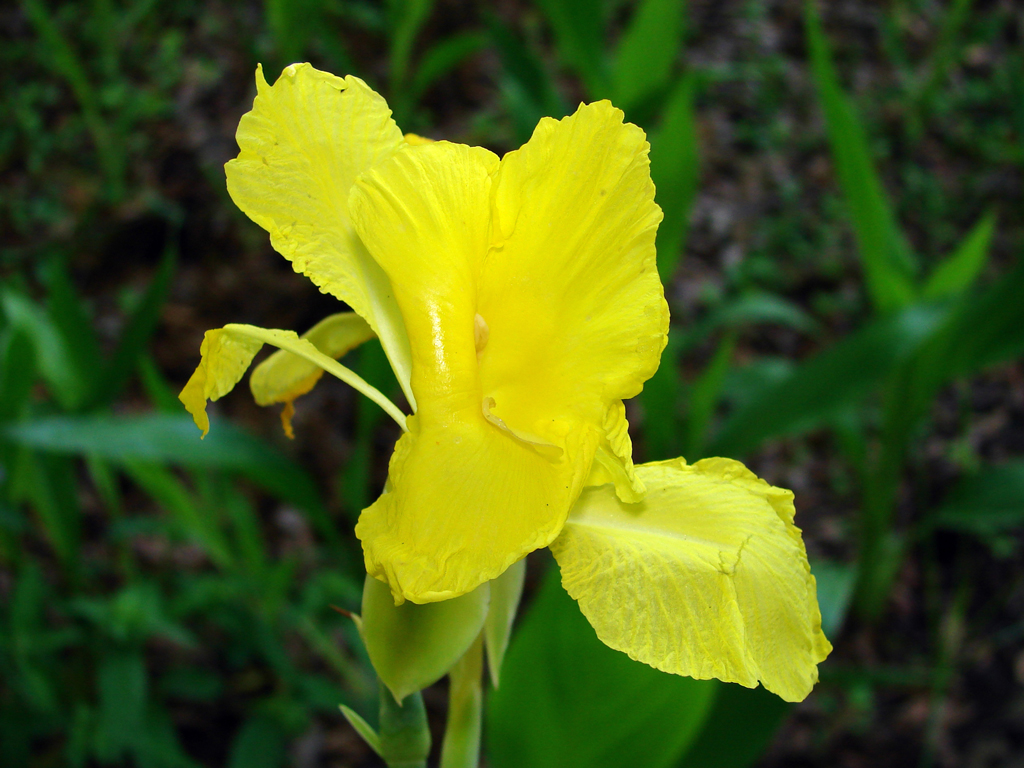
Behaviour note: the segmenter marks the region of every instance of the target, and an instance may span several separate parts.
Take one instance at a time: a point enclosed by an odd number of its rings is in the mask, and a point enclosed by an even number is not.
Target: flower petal
[[[563,585],[576,600],[604,643],[661,670],[701,679],[716,678],[754,688],[758,682],[787,701],[804,700],[817,680],[817,666],[832,649],[822,632],[815,585],[798,528],[793,525],[792,492],[770,486],[736,461],[710,458],[688,467],[682,459],[636,467],[649,492],[644,501],[633,506],[620,503],[610,486],[585,489],[559,538],[551,546],[562,572]]]
[[[643,499],[647,489],[636,474],[632,459],[632,445],[628,430],[624,404],[620,401],[614,401],[606,414],[602,439],[595,456],[595,461],[585,485],[602,485],[606,483],[613,483],[618,497],[622,502],[635,503]]]
[[[179,399],[193,416],[195,422],[205,436],[209,430],[209,420],[206,411],[207,400],[215,401],[233,389],[264,344],[270,344],[306,360],[337,377],[377,403],[405,429],[405,416],[386,396],[355,373],[320,351],[308,340],[299,338],[293,331],[260,328],[255,326],[239,324],[230,324],[220,329],[206,331],[201,348],[201,362],[179,395]]]
[[[417,415],[409,420],[410,432],[399,441],[389,468],[389,489],[361,515],[355,532],[363,543],[367,572],[388,581],[396,598],[426,603],[458,596],[497,576],[531,550],[547,545],[558,533],[590,465],[576,457],[593,453],[598,434],[574,434],[560,446],[538,445],[488,415],[479,377],[478,354],[488,344],[486,328],[477,322],[476,301],[479,270],[488,253],[491,176],[499,161],[489,151],[443,142],[408,148],[362,176],[351,194],[350,208],[357,230],[390,279],[408,331],[412,356],[412,384],[418,399]]]
[[[624,414],[608,414],[615,402],[635,396],[656,369],[667,338],[668,310],[656,268],[655,233],[661,218],[649,172],[648,144],[640,127],[623,122],[623,113],[605,101],[580,107],[574,115],[559,121],[543,118],[527,145],[504,156],[494,182],[492,250],[482,267],[477,310],[489,327],[489,341],[480,358],[482,392],[495,401],[492,412],[511,427],[558,444],[560,434],[585,422],[599,430],[626,425]],[[623,458],[619,452],[611,449],[609,456]]]
[[[350,224],[347,200],[356,176],[407,145],[384,100],[357,77],[340,78],[302,63],[287,67],[273,86],[267,84],[261,68],[256,69],[257,93],[252,110],[241,118],[236,136],[240,149],[239,156],[226,165],[228,191],[239,208],[269,233],[273,247],[293,264],[295,270],[309,277],[321,290],[340,299],[365,318],[378,335],[410,403],[415,404],[409,383],[408,341],[387,278],[367,252]]]
[[[257,405],[266,406],[276,403],[286,403],[282,415],[282,424],[287,435],[292,438],[291,418],[294,412],[293,402],[296,398],[311,391],[325,371],[316,364],[285,350],[279,350],[258,365],[250,377],[250,388]],[[300,337],[309,341],[321,352],[334,359],[339,359],[356,347],[375,336],[373,330],[361,316],[351,312],[333,314],[321,321]]]

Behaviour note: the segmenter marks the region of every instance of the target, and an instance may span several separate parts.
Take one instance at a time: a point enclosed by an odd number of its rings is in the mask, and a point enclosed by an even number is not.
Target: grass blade
[[[157,271],[128,321],[113,355],[100,374],[92,399],[93,406],[112,402],[120,393],[139,363],[139,358],[145,351],[159,321],[161,311],[173,278],[176,262],[176,252],[172,246],[167,246]]]
[[[427,90],[439,80],[460,65],[463,61],[483,48],[487,38],[482,34],[473,32],[453,35],[440,41],[423,54],[412,77],[407,96],[408,101],[412,104],[416,104]]]
[[[953,530],[968,531],[985,535],[1024,525],[1024,461],[1017,460],[1003,465],[986,467],[975,475],[962,479],[949,494],[935,513],[934,520],[937,526]]]
[[[912,307],[898,314],[877,320],[803,363],[782,378],[767,385],[727,420],[709,448],[709,455],[740,456],[754,449],[767,438],[806,431],[821,425],[830,417],[880,386],[898,364],[907,359],[936,329],[949,312],[943,308],[927,305]]]
[[[566,114],[566,106],[546,68],[537,53],[493,14],[484,14],[491,42],[498,53],[504,75],[501,86],[506,109],[512,118],[516,133],[516,142],[523,143],[529,139],[538,121],[545,116],[560,118]]]
[[[914,298],[916,290],[913,278],[915,263],[911,250],[898,226],[893,209],[874,165],[866,132],[846,94],[842,91],[815,5],[814,0],[806,0],[805,15],[812,70],[825,116],[830,146],[840,184],[849,209],[870,296],[877,309],[884,312],[903,308]]]
[[[670,283],[678,266],[689,228],[689,218],[697,187],[699,172],[699,153],[694,108],[696,77],[691,71],[685,75],[673,92],[667,104],[658,130],[651,135],[651,173],[656,189],[656,200],[665,214],[657,234],[657,257],[659,274],[664,284]]]
[[[664,90],[667,86],[675,63],[682,49],[685,4],[679,0],[641,0],[615,51],[612,73],[612,92],[614,104],[629,113],[632,108]]]
[[[4,434],[14,442],[37,449],[66,454],[90,454],[123,464],[129,461],[177,464],[183,466],[237,471],[279,498],[290,501],[308,512],[314,525],[332,542],[337,541],[337,533],[320,500],[319,493],[311,477],[288,457],[268,445],[228,424],[219,425],[218,433],[211,433],[206,440],[200,441],[194,425],[189,417],[154,414],[134,417],[93,416],[83,417],[52,417],[10,426]]]
[[[605,17],[603,4],[592,0],[537,0],[537,4],[548,19],[553,31],[560,60],[580,77],[591,99],[607,98],[611,92],[610,81],[604,56],[605,44]]]
[[[995,228],[996,219],[995,214],[990,212],[981,219],[950,256],[937,266],[923,286],[922,295],[925,299],[943,298],[961,293],[970,287],[988,262],[990,247]]]

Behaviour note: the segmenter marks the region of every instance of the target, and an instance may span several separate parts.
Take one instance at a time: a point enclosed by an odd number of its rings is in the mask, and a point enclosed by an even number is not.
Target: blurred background
[[[833,652],[810,699],[793,707],[760,690],[665,676],[604,648],[556,583],[545,555],[531,556],[525,609],[486,719],[487,764],[495,767],[1024,766],[1024,207],[1024,6],[1010,0],[844,0],[807,6],[796,0],[495,0],[267,0],[263,3],[186,0],[23,0],[0,7],[0,760],[4,766],[297,767],[380,765],[339,714],[342,702],[374,721],[376,684],[352,623],[331,607],[358,610],[364,572],[353,521],[381,489],[397,428],[375,406],[332,379],[298,401],[294,442],[284,438],[276,409],[258,409],[243,387],[211,408],[215,424],[204,443],[175,397],[197,363],[203,331],[234,321],[302,331],[340,308],[270,249],[267,235],[230,203],[222,165],[238,151],[232,134],[255,94],[254,69],[261,61],[270,81],[293,60],[361,77],[387,97],[403,130],[509,151],[527,139],[540,116],[565,116],[581,101],[608,98],[648,132],[657,199],[665,212],[657,253],[674,321],[660,371],[629,409],[637,460],[722,455],[741,459],[768,481],[794,490]],[[398,400],[400,396],[376,341],[344,361]],[[444,683],[425,693],[434,725],[443,727]]]

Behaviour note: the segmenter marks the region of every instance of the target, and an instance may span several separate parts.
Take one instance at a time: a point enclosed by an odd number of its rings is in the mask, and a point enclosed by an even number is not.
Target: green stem
[[[385,685],[380,683],[380,754],[389,768],[426,768],[431,744],[431,738],[422,697],[419,692],[408,695],[401,703],[397,702]]]
[[[476,768],[479,764],[483,696],[482,683],[483,661],[483,633],[477,639],[463,657],[450,671],[449,706],[447,723],[442,748],[440,768]]]

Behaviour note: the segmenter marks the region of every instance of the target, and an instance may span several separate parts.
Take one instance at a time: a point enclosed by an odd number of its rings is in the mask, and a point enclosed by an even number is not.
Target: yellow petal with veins
[[[584,489],[560,537],[550,546],[561,568],[563,584],[606,644],[663,671],[704,679],[715,678],[753,688],[759,682],[787,701],[804,700],[818,678],[817,666],[832,649],[822,632],[816,590],[799,529],[793,525],[793,493],[772,487],[734,460],[709,458],[689,467],[682,459],[638,466],[635,470],[649,491],[640,504],[622,504],[610,486]]]
[[[487,417],[479,376],[478,347],[486,355],[494,337],[494,326],[485,315],[477,321],[476,301],[478,277],[489,248],[491,179],[499,160],[487,150],[442,142],[408,148],[361,177],[350,198],[350,209],[359,234],[391,280],[408,331],[412,356],[412,384],[418,399],[418,413],[409,419],[409,433],[400,439],[389,466],[389,489],[361,515],[355,532],[363,543],[367,572],[387,580],[396,599],[424,603],[456,597],[497,576],[531,550],[547,545],[557,534],[585,476],[598,436],[596,431],[579,430],[552,446],[539,445]]]
[[[323,291],[340,299],[365,318],[377,334],[408,399],[415,409],[415,400],[409,384],[409,345],[388,280],[351,227],[347,197],[357,176],[407,145],[384,100],[357,77],[340,78],[303,63],[288,66],[273,86],[268,85],[259,67],[256,74],[257,94],[252,110],[241,118],[236,136],[241,152],[225,166],[228,191],[239,208],[269,233],[273,247],[293,264],[294,269],[310,278]]]
[[[531,550],[547,545],[558,533],[599,451],[626,498],[639,498],[644,487],[633,477],[622,398],[634,396],[656,368],[667,334],[668,313],[655,263],[654,237],[661,213],[655,201],[643,131],[622,121],[622,113],[605,102],[583,107],[564,121],[543,120],[528,145],[501,160],[485,150],[440,142],[407,148],[361,176],[348,203],[357,232],[390,279],[408,331],[418,412],[389,465],[390,489],[364,512],[357,527],[369,572],[387,579],[396,597],[424,603],[456,596],[497,575]]]
[[[289,438],[293,437],[291,418],[294,412],[294,400],[312,390],[323,374],[324,369],[306,359],[284,350],[278,350],[255,368],[250,378],[250,388],[257,404],[263,406],[285,402],[285,408],[282,412],[282,425]],[[374,337],[374,331],[363,318],[352,312],[334,314],[319,322],[300,337],[310,342],[321,352],[334,359],[338,359],[364,342]]]
[[[355,373],[320,351],[308,340],[299,338],[293,331],[266,329],[244,324],[230,324],[222,328],[206,331],[201,347],[201,362],[178,396],[205,437],[209,430],[209,421],[206,411],[207,401],[214,401],[231,391],[241,378],[264,343],[275,346],[320,367],[348,384],[380,405],[405,430],[405,416],[386,396]]]
[[[559,121],[544,118],[527,144],[504,157],[494,182],[492,249],[482,266],[477,310],[490,327],[488,346],[479,357],[483,392],[495,400],[494,415],[512,427],[557,444],[565,424],[593,426],[605,435],[603,456],[621,466],[619,487],[628,495],[643,494],[631,477],[627,426],[620,400],[635,396],[656,369],[667,338],[668,310],[656,267],[655,234],[662,215],[654,200],[648,157],[649,145],[640,127],[623,122],[623,113],[605,101],[580,107],[574,115]]]

